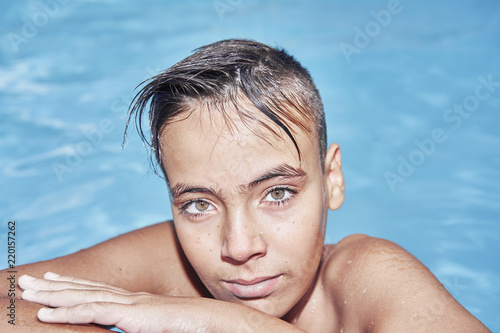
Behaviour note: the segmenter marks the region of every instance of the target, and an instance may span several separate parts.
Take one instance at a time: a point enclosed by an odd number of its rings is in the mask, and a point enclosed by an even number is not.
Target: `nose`
[[[259,227],[255,220],[247,213],[240,211],[230,215],[226,220],[222,246],[221,251],[221,256],[223,261],[236,265],[240,265],[252,260],[265,256],[267,252],[267,247],[262,230]]]

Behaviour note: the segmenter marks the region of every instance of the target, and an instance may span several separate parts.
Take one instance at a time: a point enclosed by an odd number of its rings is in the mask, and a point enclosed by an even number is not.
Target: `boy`
[[[335,245],[324,245],[327,210],[341,207],[344,197],[344,184],[339,146],[333,143],[327,150],[325,121],[321,99],[307,71],[287,53],[252,41],[228,40],[206,46],[151,80],[140,91],[131,110],[140,126],[142,114],[150,102],[151,147],[169,188],[174,220],[135,231],[65,257],[19,267],[17,271],[30,274],[19,277],[19,285],[23,290],[22,299],[52,307],[39,309],[37,316],[42,322],[55,323],[114,325],[127,332],[202,331],[229,332],[296,331],[325,332],[489,332],[486,328],[460,305],[419,261],[394,243],[361,235],[350,236]],[[42,327],[34,318],[35,304],[18,300],[20,325]],[[61,329],[102,329],[96,326],[57,326]],[[52,332],[56,326],[44,326]]]

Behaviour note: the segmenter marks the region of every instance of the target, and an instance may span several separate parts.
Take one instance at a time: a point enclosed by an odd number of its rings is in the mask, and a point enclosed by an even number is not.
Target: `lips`
[[[280,279],[281,275],[275,275],[277,276],[262,277],[250,280],[239,279],[235,280],[223,280],[223,283],[227,289],[231,291],[235,296],[242,299],[246,299],[263,298],[268,296],[274,291],[276,286]]]

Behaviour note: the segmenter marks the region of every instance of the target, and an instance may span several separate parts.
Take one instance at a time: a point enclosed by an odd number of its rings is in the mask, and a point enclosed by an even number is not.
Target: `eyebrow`
[[[285,179],[302,179],[307,177],[307,173],[300,168],[296,168],[285,163],[283,163],[269,170],[254,180],[248,183],[249,184],[237,185],[241,192],[248,192],[260,184],[276,178]],[[210,187],[204,187],[196,186],[180,183],[170,189],[171,198],[174,199],[186,193],[208,193],[214,195],[216,195],[218,191]]]
[[[263,182],[270,180],[274,178],[286,178],[284,179],[293,178],[303,178],[307,176],[306,172],[299,168],[299,169],[293,167],[287,164],[282,164],[274,168],[273,168],[253,181],[246,185],[240,185],[239,187],[244,190],[251,190],[255,187]]]

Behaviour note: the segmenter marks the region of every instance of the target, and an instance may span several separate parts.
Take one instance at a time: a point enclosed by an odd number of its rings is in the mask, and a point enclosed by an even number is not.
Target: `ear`
[[[344,180],[341,168],[341,154],[339,144],[333,143],[329,148],[326,154],[325,161],[325,177],[327,193],[327,201],[330,209],[335,210],[339,208],[342,204],[344,200]]]

